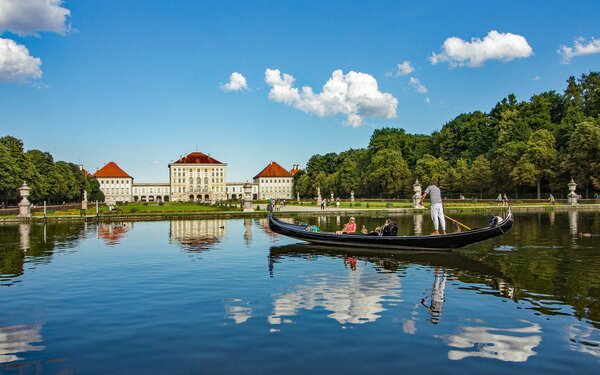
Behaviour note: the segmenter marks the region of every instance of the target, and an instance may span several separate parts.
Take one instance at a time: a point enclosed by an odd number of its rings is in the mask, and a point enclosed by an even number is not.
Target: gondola
[[[269,211],[269,227],[272,231],[282,235],[316,244],[334,246],[342,246],[348,249],[356,248],[382,250],[380,249],[393,250],[434,251],[449,251],[496,237],[505,234],[513,225],[513,217],[511,207],[504,218],[493,225],[482,228],[476,228],[465,231],[447,234],[412,236],[379,236],[360,234],[337,234],[329,232],[316,232],[307,230],[307,225],[289,224],[278,219]]]

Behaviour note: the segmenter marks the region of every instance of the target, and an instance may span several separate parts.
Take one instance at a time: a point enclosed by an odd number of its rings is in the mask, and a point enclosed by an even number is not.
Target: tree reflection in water
[[[54,251],[76,247],[86,234],[86,227],[78,223],[44,224],[24,224],[7,224],[0,225],[0,285],[13,285],[24,272],[24,266],[26,262],[36,264],[50,262]]]

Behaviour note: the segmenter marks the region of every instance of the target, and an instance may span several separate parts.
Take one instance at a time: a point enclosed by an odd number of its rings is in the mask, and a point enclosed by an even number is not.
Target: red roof
[[[115,163],[111,161],[111,162],[108,163],[103,167],[94,173],[95,178],[96,177],[121,177],[132,178]]]
[[[293,175],[284,168],[277,163],[272,160],[265,168],[254,177],[254,179],[262,177],[293,177]]]
[[[292,175],[293,176],[300,171],[299,165],[294,165],[292,169],[289,171]]]
[[[179,159],[174,163],[195,164],[224,164],[219,161],[203,153],[199,152],[192,152],[186,156]]]

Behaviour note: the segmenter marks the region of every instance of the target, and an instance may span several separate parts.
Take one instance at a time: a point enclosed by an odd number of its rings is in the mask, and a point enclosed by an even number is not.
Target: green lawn
[[[114,213],[129,215],[163,213],[184,213],[207,212],[240,211],[239,206],[221,206],[199,205],[195,203],[170,202],[166,202],[161,206],[156,202],[147,202],[149,203],[135,202],[137,203],[119,204],[116,206],[118,210]],[[47,211],[47,216],[80,216],[80,209],[66,209],[64,210]],[[90,203],[85,215],[96,215],[96,210],[95,204]],[[101,204],[98,209],[105,215],[109,213],[108,206]],[[35,212],[33,216],[43,216],[43,212]]]

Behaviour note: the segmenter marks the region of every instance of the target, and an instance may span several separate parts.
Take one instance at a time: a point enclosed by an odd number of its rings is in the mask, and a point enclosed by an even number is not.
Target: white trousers
[[[431,204],[431,216],[433,221],[434,227],[434,228],[437,232],[441,226],[441,228],[442,232],[446,230],[446,224],[444,215],[443,210],[443,205],[440,203],[435,203]]]

